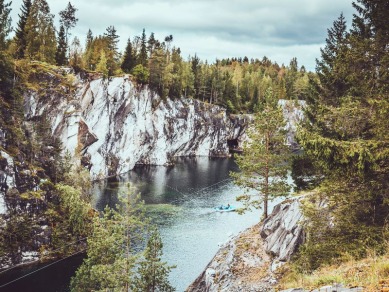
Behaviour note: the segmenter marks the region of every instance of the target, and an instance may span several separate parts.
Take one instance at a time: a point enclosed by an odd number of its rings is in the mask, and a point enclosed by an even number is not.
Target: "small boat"
[[[231,205],[226,206],[222,205],[221,206],[215,207],[214,210],[220,212],[228,212],[235,211],[236,209],[236,207]]]

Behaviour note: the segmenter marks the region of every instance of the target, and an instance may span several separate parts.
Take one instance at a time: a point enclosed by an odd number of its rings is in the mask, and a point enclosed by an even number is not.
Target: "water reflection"
[[[140,193],[147,206],[147,211],[153,222],[159,226],[164,245],[164,258],[169,264],[178,266],[171,272],[171,281],[178,291],[183,291],[202,271],[206,265],[212,258],[218,249],[220,244],[225,242],[231,236],[258,222],[260,215],[260,210],[241,215],[234,212],[228,213],[214,212],[213,207],[223,204],[232,203],[239,206],[235,201],[235,197],[243,191],[234,185],[229,177],[230,171],[238,171],[237,164],[231,159],[211,159],[207,157],[198,157],[196,158],[184,158],[178,159],[175,167],[149,166],[139,166],[127,174],[120,177],[116,181],[106,182],[97,187],[95,200],[97,208],[102,209],[107,204],[111,206],[117,202],[117,195],[129,181]]]

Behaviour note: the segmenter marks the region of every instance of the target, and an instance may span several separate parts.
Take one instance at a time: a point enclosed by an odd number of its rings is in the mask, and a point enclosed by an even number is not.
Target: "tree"
[[[83,54],[82,49],[80,42],[80,40],[76,37],[75,36],[70,47],[69,53],[70,57],[69,62],[70,66],[71,66],[77,70],[84,68],[83,57],[82,59]]]
[[[96,70],[99,72],[103,73],[103,75],[105,78],[108,77],[108,71],[109,73],[107,66],[107,59],[104,50],[101,50],[100,54],[100,58],[98,63],[96,67]]]
[[[321,59],[316,60],[317,65],[316,70],[322,85],[321,88],[326,91],[321,94],[326,96],[321,102],[334,105],[339,103],[339,98],[345,95],[347,88],[348,90],[347,81],[347,74],[344,69],[344,60],[347,48],[347,28],[344,16],[341,14],[337,20],[333,22],[333,27],[327,30],[328,34],[326,41],[326,46],[322,49],[320,49],[321,53]]]
[[[285,143],[286,133],[284,129],[285,123],[281,107],[279,106],[271,88],[269,88],[265,95],[265,100],[262,106],[263,110],[254,114],[254,120],[249,129],[248,136],[251,142],[244,144],[243,155],[237,157],[237,163],[241,172],[230,173],[237,184],[246,188],[248,192],[236,199],[239,201],[244,201],[244,206],[243,211],[251,207],[260,208],[261,203],[263,203],[263,217],[267,219],[268,213],[268,202],[276,197],[287,195],[289,188],[286,181],[288,167],[289,151]],[[249,193],[254,189],[257,193],[253,195]]]
[[[136,58],[132,48],[132,44],[130,38],[128,38],[128,40],[126,48],[124,55],[123,61],[121,65],[121,69],[126,73],[130,73],[133,68],[135,67],[136,63]]]
[[[323,49],[322,58],[318,63],[320,83],[313,86],[312,96],[307,99],[307,119],[299,134],[299,142],[319,173],[323,174],[318,201],[325,197],[327,205],[326,210],[332,219],[324,226],[307,223],[309,235],[303,249],[302,257],[310,264],[308,268],[315,268],[323,261],[316,256],[320,250],[331,250],[326,261],[339,257],[346,252],[357,258],[366,256],[369,249],[374,249],[378,253],[385,251],[387,232],[387,219],[389,215],[389,184],[387,178],[389,174],[388,134],[389,100],[387,73],[387,49],[389,25],[387,20],[382,18],[384,13],[388,8],[388,1],[374,1],[360,0],[354,6],[359,14],[354,14],[352,31],[344,33],[345,25],[341,16],[334,24],[334,28],[328,31],[329,35],[327,45],[331,50]],[[323,210],[309,212],[307,217],[311,218]],[[347,76],[347,85],[343,86],[343,76]]]
[[[141,39],[140,51],[137,60],[138,58],[138,64],[140,64],[144,67],[147,67],[148,64],[147,48],[145,29],[143,29]]]
[[[62,66],[66,64],[67,62],[66,52],[67,50],[67,44],[65,38],[65,31],[63,25],[61,25],[60,30],[58,36],[56,58],[56,63],[58,66]]]
[[[136,79],[136,81],[142,85],[144,85],[148,83],[149,77],[149,73],[148,69],[144,67],[140,64],[138,64],[133,68],[132,73]]]
[[[68,44],[69,34],[70,36],[69,30],[75,26],[78,20],[75,16],[75,14],[77,10],[74,6],[73,7],[69,1],[67,7],[63,10],[59,12],[60,18],[60,23],[65,29],[65,39],[66,45],[68,48]]]
[[[88,249],[86,258],[71,281],[71,290],[75,291],[117,290],[128,291],[134,280],[134,269],[138,256],[134,248],[142,243],[144,233],[144,229],[148,224],[143,215],[142,206],[139,202],[139,196],[133,194],[129,186],[126,194],[120,194],[121,200],[121,204],[117,206],[117,211],[106,207],[102,217],[95,216],[93,224],[92,233],[88,238]]]
[[[163,244],[160,236],[157,230],[154,228],[147,243],[146,249],[144,253],[144,259],[139,263],[139,267],[137,270],[137,276],[134,281],[132,291],[137,292],[142,292],[146,291],[151,292],[164,291],[168,292],[175,291],[174,287],[169,283],[168,276],[172,268],[176,268],[173,266],[168,266],[166,262],[162,262],[161,258],[163,254],[162,247],[163,249]]]
[[[9,15],[11,11],[10,7],[12,2],[6,3],[4,3],[4,0],[0,0],[0,50],[4,50],[6,47],[6,40],[8,35],[11,31],[12,30],[11,25],[11,19]]]
[[[23,0],[23,3],[21,9],[21,14],[19,14],[19,19],[15,33],[15,42],[16,48],[15,57],[19,59],[23,58],[25,53],[27,43],[26,42],[26,37],[27,33],[25,29],[28,17],[29,16],[32,3],[32,0]]]
[[[47,0],[35,0],[32,5],[26,24],[26,49],[25,56],[33,60],[44,61],[50,63],[55,63],[56,43],[55,31],[53,21],[54,15],[50,14],[50,9],[46,1]]]
[[[106,57],[107,57],[107,61],[108,75],[114,75],[114,73],[119,66],[120,56],[120,55],[118,51],[117,44],[119,41],[119,37],[116,30],[114,26],[109,26],[104,34],[105,39],[106,37],[107,43],[107,47],[105,51]]]

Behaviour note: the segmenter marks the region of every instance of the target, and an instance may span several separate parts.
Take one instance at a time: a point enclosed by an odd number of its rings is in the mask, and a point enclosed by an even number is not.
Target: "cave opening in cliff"
[[[228,138],[227,143],[229,150],[230,153],[242,153],[242,149],[239,146],[239,144],[238,139],[229,139]]]

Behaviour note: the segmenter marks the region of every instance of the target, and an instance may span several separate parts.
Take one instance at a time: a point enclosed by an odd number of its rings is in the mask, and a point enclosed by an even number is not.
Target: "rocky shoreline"
[[[277,269],[289,260],[293,253],[303,241],[304,235],[300,224],[303,219],[300,207],[300,200],[305,196],[299,196],[285,201],[275,206],[272,213],[265,221],[250,228],[233,237],[225,244],[221,248],[202,273],[186,290],[188,292],[237,291],[270,291],[276,288],[278,281]]]

